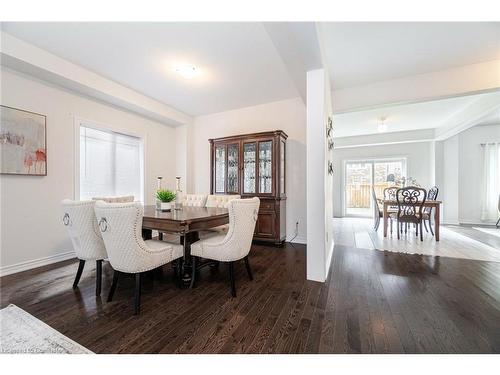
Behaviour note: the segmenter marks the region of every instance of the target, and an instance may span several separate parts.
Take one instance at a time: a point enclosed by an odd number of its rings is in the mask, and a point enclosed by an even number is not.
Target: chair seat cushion
[[[414,218],[418,220],[418,219],[420,216],[420,214],[416,214],[413,216],[408,215],[406,216],[400,216],[400,219],[405,218]],[[398,212],[392,212],[394,213],[389,213],[389,217],[392,219],[397,220],[398,218]]]
[[[145,242],[149,250],[154,253],[160,253],[165,252],[170,254],[169,260],[167,262],[174,260],[183,256],[183,246],[179,244],[164,241],[153,239],[147,240]]]
[[[225,238],[226,234],[214,234],[192,244],[191,247],[191,254],[195,256],[203,257],[203,258],[216,260],[221,261],[225,260],[218,258],[216,252],[215,254],[211,252],[204,251],[206,245],[215,245],[223,242]]]

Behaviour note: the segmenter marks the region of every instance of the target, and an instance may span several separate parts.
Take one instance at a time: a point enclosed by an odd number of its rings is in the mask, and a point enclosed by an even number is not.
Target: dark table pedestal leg
[[[152,230],[150,229],[146,229],[142,228],[142,236],[144,240],[148,240],[152,239]]]
[[[183,263],[182,276],[182,281],[184,285],[190,285],[192,276],[191,255],[190,253],[191,249],[191,244],[199,240],[199,236],[198,232],[189,232],[182,236],[181,242],[184,247]]]

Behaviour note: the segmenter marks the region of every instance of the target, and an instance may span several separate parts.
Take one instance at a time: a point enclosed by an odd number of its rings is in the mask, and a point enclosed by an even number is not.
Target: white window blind
[[[85,200],[100,196],[110,196],[133,195],[136,201],[142,201],[142,183],[143,179],[142,156],[142,143],[140,138],[109,131],[104,131],[81,125],[80,130],[80,199]]]

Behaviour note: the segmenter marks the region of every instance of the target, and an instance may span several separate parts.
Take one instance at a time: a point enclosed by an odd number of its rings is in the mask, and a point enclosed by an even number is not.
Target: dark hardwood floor
[[[71,289],[78,262],[68,261],[1,278],[1,307],[12,302],[96,353],[483,353],[500,352],[500,263],[383,252],[337,246],[334,252],[330,274],[325,284],[305,280],[305,246],[288,244],[283,248],[254,245],[250,255],[254,273],[254,282],[247,280],[243,261],[236,268],[238,298],[230,298],[226,268],[222,265],[218,271],[207,269],[202,270],[197,288],[180,290],[172,282],[173,272],[168,265],[164,270],[164,280],[144,277],[141,316],[133,316],[133,278],[120,280],[113,303],[105,303],[112,275],[109,263],[103,266],[103,296],[95,298],[94,270],[85,270],[77,290]]]

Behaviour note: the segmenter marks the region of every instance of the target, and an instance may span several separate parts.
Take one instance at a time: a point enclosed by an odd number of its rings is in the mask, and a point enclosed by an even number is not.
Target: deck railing
[[[371,184],[352,184],[346,186],[346,208],[370,208],[371,204]],[[388,187],[394,185],[391,183],[382,183],[374,185],[375,193],[378,198],[383,198],[383,190]]]

